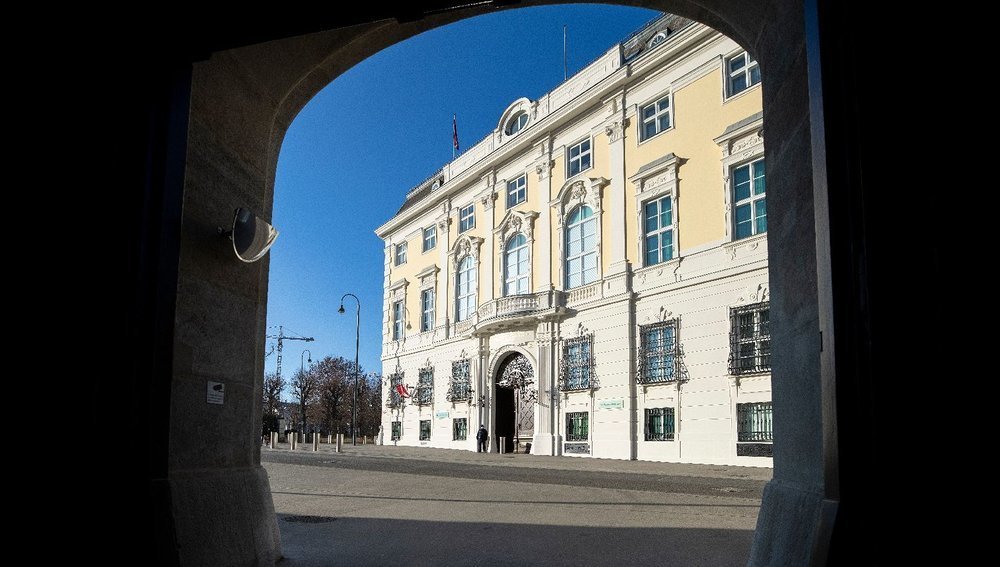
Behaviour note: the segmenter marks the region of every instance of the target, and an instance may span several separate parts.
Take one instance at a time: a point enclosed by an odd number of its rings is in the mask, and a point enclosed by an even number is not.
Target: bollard
[[[336,452],[340,453],[341,451],[342,453],[343,441],[343,434],[337,434],[336,447]]]
[[[276,432],[272,432],[271,435],[271,448],[274,449],[276,448],[278,441],[278,433]]]
[[[502,454],[506,453],[506,438],[501,436],[500,441],[500,453]]]
[[[317,433],[313,433],[313,444],[312,442],[313,447],[312,448],[313,452],[318,452],[319,448],[319,443],[320,435]]]
[[[333,444],[333,434],[329,434],[328,437],[327,443],[329,444]]]
[[[293,434],[289,436],[289,440],[290,450],[294,451],[296,447],[297,443],[297,435]]]

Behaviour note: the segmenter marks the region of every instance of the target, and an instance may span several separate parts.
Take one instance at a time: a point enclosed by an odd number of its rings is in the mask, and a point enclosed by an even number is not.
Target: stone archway
[[[501,438],[507,439],[505,446],[507,452],[515,452],[530,451],[530,443],[533,436],[538,397],[534,369],[529,359],[523,354],[515,351],[504,358],[498,366],[493,378],[493,397],[495,409],[494,430],[494,447],[499,449]]]
[[[486,4],[424,14],[415,6],[401,15],[379,3],[357,6],[350,22],[303,13],[253,25],[245,34],[210,39],[205,29],[232,30],[227,22],[205,22],[193,45],[179,46],[163,66],[149,72],[148,114],[136,141],[144,151],[135,160],[146,173],[129,268],[137,289],[129,325],[133,343],[130,388],[115,387],[125,406],[137,408],[135,429],[149,442],[125,459],[142,476],[150,517],[156,517],[158,553],[168,563],[200,564],[269,562],[281,554],[267,476],[260,467],[258,440],[268,263],[241,265],[222,253],[216,230],[236,206],[245,206],[270,219],[275,169],[283,135],[300,108],[322,87],[368,55],[422,31],[495,9]],[[865,233],[852,232],[847,220],[833,221],[828,200],[850,198],[826,193],[826,154],[813,158],[814,146],[825,152],[823,104],[817,104],[810,113],[806,46],[807,24],[816,25],[815,3],[798,0],[768,0],[751,7],[725,0],[617,1],[624,5],[641,5],[690,17],[721,30],[756,55],[763,73],[765,137],[774,174],[768,190],[775,196],[769,222],[775,415],[775,478],[765,493],[751,561],[804,564],[823,551],[841,497],[835,398],[834,306],[850,313],[856,298],[834,288],[831,254],[838,254],[840,273],[848,272]],[[205,381],[226,382],[226,405],[205,405]],[[849,352],[868,335],[836,340],[841,352]],[[840,222],[848,239],[830,241],[830,222]],[[816,85],[829,64],[814,57]],[[515,7],[555,3],[525,0]],[[822,36],[811,27],[814,50]],[[854,326],[863,332],[867,313]]]

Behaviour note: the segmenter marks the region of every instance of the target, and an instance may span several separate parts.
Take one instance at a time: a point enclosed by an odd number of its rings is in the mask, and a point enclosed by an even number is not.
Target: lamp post
[[[360,300],[354,294],[349,293],[342,295],[341,304],[338,310],[339,314],[344,314],[345,311],[343,303],[345,298],[349,296],[355,299],[357,306],[356,341],[356,350],[354,374],[354,389],[352,411],[352,444],[356,446],[357,405],[358,379],[359,370],[358,359],[359,345],[360,323]]]
[[[300,356],[300,374],[304,380],[304,364],[302,358],[307,351],[309,354],[308,360],[311,364],[311,352],[309,349],[305,349]],[[303,413],[302,417],[303,421],[302,426],[302,430],[303,435],[305,434],[306,424],[305,414]]]

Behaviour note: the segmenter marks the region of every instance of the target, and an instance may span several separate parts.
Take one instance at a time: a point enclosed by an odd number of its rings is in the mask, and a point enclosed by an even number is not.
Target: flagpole
[[[456,157],[457,145],[457,115],[453,114],[453,161]]]

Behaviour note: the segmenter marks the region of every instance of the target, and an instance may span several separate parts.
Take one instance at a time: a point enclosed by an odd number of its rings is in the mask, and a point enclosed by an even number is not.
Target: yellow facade
[[[440,269],[436,287],[436,326],[455,318],[455,277],[450,254],[442,254],[441,247],[453,248],[459,238],[469,235],[482,239],[477,276],[479,305],[502,296],[504,285],[502,245],[494,230],[507,214],[506,185],[496,172],[512,163],[531,162],[525,170],[527,199],[511,210],[539,213],[533,224],[536,231],[547,224],[549,231],[547,238],[536,232],[530,254],[531,262],[530,293],[565,288],[563,240],[564,236],[560,207],[552,205],[567,180],[568,147],[590,136],[593,167],[573,177],[590,185],[591,179],[604,178],[613,181],[604,186],[601,197],[600,274],[606,277],[612,270],[617,248],[623,239],[625,258],[635,270],[643,267],[642,246],[644,237],[636,205],[636,186],[630,179],[644,166],[673,153],[678,159],[675,205],[674,257],[683,256],[685,252],[723,243],[727,236],[726,186],[721,147],[715,140],[727,127],[761,111],[761,97],[759,85],[727,100],[724,95],[724,54],[717,53],[679,82],[661,71],[665,67],[651,67],[622,81],[613,91],[596,94],[589,104],[581,104],[576,116],[565,118],[549,130],[530,122],[522,135],[532,141],[517,153],[505,153],[504,145],[495,150],[495,162],[489,153],[474,174],[444,185],[438,198],[428,197],[428,207],[413,207],[413,220],[406,221],[407,211],[380,228],[378,234],[394,245],[406,237],[409,255],[406,264],[396,267],[394,252],[386,270],[387,286],[404,279],[409,282],[406,299],[408,334],[418,332],[420,321],[420,283],[416,275],[434,263]],[[640,143],[638,106],[662,97],[666,92],[671,94],[672,124],[669,129]],[[449,210],[448,238],[439,231],[437,248],[428,253],[421,253],[422,235],[418,217],[430,226],[426,211]],[[616,140],[602,127],[609,121],[608,101],[616,92],[624,95],[624,140]],[[475,203],[476,227],[459,234],[459,208]],[[485,179],[497,178],[492,207],[484,205]],[[552,159],[538,160],[539,141],[548,140]],[[547,176],[539,175],[540,163],[551,166]],[[624,161],[624,179],[612,168]],[[727,52],[737,53],[740,49],[727,39]],[[503,174],[514,180],[522,174],[516,170]],[[391,331],[391,306],[386,304],[388,327]],[[544,278],[544,263],[548,262],[548,278]]]

